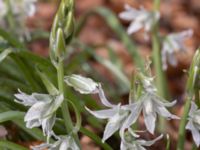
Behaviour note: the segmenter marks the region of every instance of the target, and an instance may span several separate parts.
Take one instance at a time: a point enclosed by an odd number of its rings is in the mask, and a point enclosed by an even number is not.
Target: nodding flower
[[[149,11],[145,9],[142,7],[138,10],[134,8],[133,8],[127,4],[125,6],[125,11],[121,12],[119,15],[120,18],[124,20],[129,21],[131,22],[127,30],[128,34],[131,34],[136,32],[143,28],[144,28],[144,31],[148,33],[152,28],[154,24],[154,22],[157,22],[159,20],[160,16],[159,12],[151,11]]]
[[[53,127],[55,123],[56,117],[56,112],[62,103],[64,99],[63,95],[62,94],[54,95],[43,94],[35,93],[28,95],[27,94],[20,91],[18,92],[20,93],[14,95],[17,99],[15,101],[26,106],[30,106],[30,107],[24,118],[24,120],[26,123],[26,127],[29,128],[37,127],[42,126],[43,132],[46,137],[47,135],[47,139],[49,139],[51,135],[53,135],[54,134],[52,130]]]
[[[175,55],[177,52],[186,51],[186,47],[184,43],[184,41],[192,36],[193,32],[191,29],[176,33],[174,33],[167,35],[164,39],[162,46],[162,52],[161,50],[162,57],[162,61],[163,69],[166,70],[168,66],[167,63],[168,63],[173,66],[176,66],[177,64],[177,60]]]

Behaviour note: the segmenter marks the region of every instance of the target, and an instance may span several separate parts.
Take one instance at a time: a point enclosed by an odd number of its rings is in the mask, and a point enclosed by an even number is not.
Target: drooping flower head
[[[191,108],[189,112],[189,116],[187,126],[186,124],[186,129],[190,130],[192,134],[193,139],[195,143],[197,146],[198,148],[200,144],[200,109],[198,109],[197,105],[193,102],[191,102]]]
[[[128,109],[132,112],[124,123],[122,128],[125,129],[129,127],[134,123],[130,121],[132,120],[136,120],[135,116],[137,118],[142,111],[143,113],[145,125],[147,129],[150,133],[154,134],[155,127],[156,123],[157,115],[160,115],[168,119],[178,119],[180,118],[175,115],[171,114],[166,108],[167,107],[171,107],[175,105],[176,103],[176,101],[170,102],[168,102],[159,96],[158,96],[156,92],[157,90],[153,83],[152,84],[153,78],[147,77],[142,74],[139,74],[140,82],[142,84],[143,88],[143,92],[139,99],[133,104],[135,104],[134,108],[135,108],[134,112],[133,110],[131,111],[132,107]]]
[[[63,95],[62,94],[54,95],[42,94],[34,93],[30,95],[28,95],[20,91],[19,92],[18,94],[15,94],[16,99],[17,98],[16,102],[20,103],[26,106],[31,106],[24,118],[24,120],[26,123],[26,127],[29,128],[37,127],[42,126],[43,131],[44,135],[48,137],[49,138],[53,133],[52,129],[56,119],[56,111],[60,106],[64,99]]]
[[[160,16],[159,12],[148,11],[142,7],[138,10],[133,8],[130,6],[126,4],[125,7],[125,11],[120,13],[119,16],[122,19],[129,21],[131,21],[131,23],[128,28],[127,30],[128,34],[131,34],[136,32],[143,28],[144,28],[145,32],[149,32],[152,28],[153,25],[155,21],[159,20]]]
[[[177,65],[177,60],[175,54],[178,52],[182,51],[186,51],[186,47],[184,43],[184,42],[186,39],[191,37],[193,33],[193,31],[189,29],[189,30],[184,31],[177,33],[173,33],[166,36],[164,40],[162,45],[162,49],[161,53],[162,55],[162,59],[163,69],[166,70],[167,68],[167,61],[170,65],[175,66]]]
[[[96,117],[102,119],[107,119],[108,121],[107,125],[106,125],[102,141],[104,141],[108,139],[111,136],[118,130],[121,128],[123,123],[126,119],[129,113],[130,113],[128,109],[126,107],[128,106],[123,106],[120,104],[114,105],[116,104],[111,104],[107,99],[103,90],[101,86],[102,85],[95,82],[91,79],[83,77],[79,75],[74,75],[70,76],[64,77],[67,84],[71,86],[77,91],[78,91],[83,94],[98,94],[103,105],[107,107],[108,107],[108,109],[93,111],[86,107],[86,110]]]
[[[74,89],[82,94],[93,94],[98,93],[98,84],[92,80],[93,79],[83,77],[79,75],[73,74],[69,76],[65,76],[65,82],[70,86],[74,88]]]

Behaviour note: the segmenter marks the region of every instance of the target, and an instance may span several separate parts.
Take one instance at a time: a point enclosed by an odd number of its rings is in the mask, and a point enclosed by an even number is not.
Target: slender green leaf
[[[0,140],[0,147],[2,148],[6,148],[10,150],[27,150],[29,149],[22,146],[6,140]]]
[[[16,111],[8,111],[6,112],[0,113],[0,123],[1,123],[12,120],[16,119],[21,118],[23,117],[25,113],[24,112]]]

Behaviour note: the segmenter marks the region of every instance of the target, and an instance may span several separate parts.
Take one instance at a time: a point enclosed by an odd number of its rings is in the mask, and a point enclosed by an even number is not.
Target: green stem
[[[179,136],[178,140],[179,139],[178,141],[177,150],[184,150],[185,136],[185,128],[187,120],[188,112],[189,114],[190,103],[192,98],[190,97],[189,97],[186,102],[185,106],[184,107],[184,113],[182,118],[181,121],[179,129],[179,133],[178,138]]]
[[[152,42],[153,50],[153,60],[155,68],[156,78],[156,82],[159,95],[165,98],[169,97],[168,96],[167,91],[166,93],[167,89],[167,86],[166,77],[164,73],[162,68],[162,64],[160,50],[161,46],[160,45],[159,35],[158,32],[159,34],[158,28],[159,30],[159,24],[160,23],[156,22],[155,21],[152,33],[152,40],[153,44]],[[154,10],[155,12],[159,11],[160,4],[160,0],[154,0]]]
[[[68,134],[72,132],[73,130],[73,125],[72,121],[68,107],[68,103],[66,99],[65,89],[64,82],[64,71],[63,62],[64,61],[60,60],[57,68],[58,83],[58,87],[60,92],[61,93],[63,94],[65,98],[61,106],[62,113],[64,121],[65,126]],[[80,147],[80,144],[79,139],[77,134],[73,133],[73,137],[74,137],[77,143],[77,145],[78,143]]]
[[[153,61],[155,69],[156,79],[156,83],[159,95],[165,98],[168,98],[168,92],[166,78],[162,68],[161,54],[160,51],[161,45],[160,47],[159,32],[159,23],[155,21],[154,24],[154,26],[152,30],[152,35],[153,57]],[[165,123],[163,118],[160,118],[159,127],[159,129],[161,132],[165,130]],[[160,0],[154,0],[154,10],[155,12],[159,11],[160,4]]]

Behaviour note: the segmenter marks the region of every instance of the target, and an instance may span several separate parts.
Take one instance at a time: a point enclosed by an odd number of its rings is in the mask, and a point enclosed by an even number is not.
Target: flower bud
[[[68,85],[73,87],[74,89],[82,94],[91,94],[98,93],[98,84],[91,79],[89,78],[81,77],[83,76],[72,74],[74,75],[68,76],[65,77],[65,81]]]
[[[50,39],[50,57],[52,62],[56,67],[58,63],[58,62],[64,58],[66,49],[66,45],[70,43],[72,39],[74,31],[74,0],[62,0],[54,20],[51,32]]]

